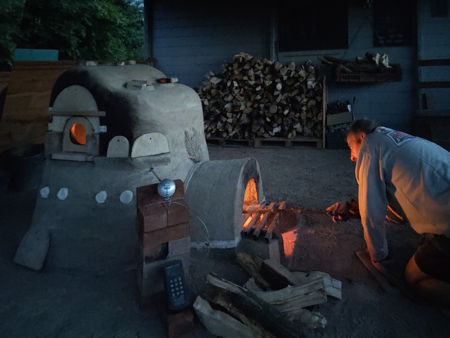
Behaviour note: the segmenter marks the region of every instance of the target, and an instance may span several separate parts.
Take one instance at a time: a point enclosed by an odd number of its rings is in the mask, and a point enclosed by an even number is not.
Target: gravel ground
[[[127,266],[113,274],[94,274],[76,270],[45,269],[41,272],[35,272],[13,264],[12,259],[18,243],[28,228],[37,190],[31,185],[16,192],[5,189],[11,175],[3,166],[0,171],[0,261],[0,337],[164,337],[165,333],[155,309],[140,310],[136,303],[135,268]],[[298,224],[290,231],[293,248],[292,255],[283,261],[293,270],[324,271],[343,282],[343,300],[332,299],[314,309],[326,315],[328,326],[320,330],[304,330],[307,337],[448,337],[450,319],[439,310],[429,306],[412,302],[401,295],[388,295],[382,291],[354,255],[354,251],[365,247],[360,222],[356,219],[335,224],[325,215],[301,215]],[[279,147],[256,149],[245,147],[228,147],[210,146],[211,160],[247,157],[255,157],[260,163],[265,196],[268,201],[286,200],[289,204],[302,209],[322,210],[336,201],[356,197],[357,187],[354,177],[354,167],[346,150],[324,150],[306,147],[290,148]],[[208,272],[214,272],[237,283],[243,283],[248,277],[234,261],[232,251],[193,251],[191,266],[193,290],[201,290],[201,282]],[[415,249],[418,237],[407,225],[387,225],[392,259],[389,268],[400,277],[404,266]],[[195,330],[186,337],[206,337],[211,336],[197,323]]]

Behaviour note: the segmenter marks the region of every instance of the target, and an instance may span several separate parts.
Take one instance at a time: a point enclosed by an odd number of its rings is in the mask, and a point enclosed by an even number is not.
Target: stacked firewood
[[[234,56],[231,62],[223,65],[223,72],[219,74],[209,73],[205,85],[198,91],[203,105],[205,124],[205,133],[207,138],[216,137],[227,139],[250,139],[264,137],[281,137],[292,138],[298,135],[320,137],[322,132],[323,106],[323,78],[319,73],[318,67],[309,62],[299,65],[292,62],[286,65],[268,60],[255,57],[245,53],[241,53]]]
[[[194,309],[201,322],[214,335],[225,337],[303,337],[303,327],[314,328],[324,328],[327,323],[326,317],[319,313],[306,308],[327,302],[328,297],[342,299],[342,283],[330,277],[327,273],[319,272],[306,273],[302,272],[291,272],[278,263],[270,260],[263,261],[244,253],[239,253],[236,260],[252,278],[242,287],[213,274],[208,274],[206,288],[202,295],[198,296],[194,304]]]

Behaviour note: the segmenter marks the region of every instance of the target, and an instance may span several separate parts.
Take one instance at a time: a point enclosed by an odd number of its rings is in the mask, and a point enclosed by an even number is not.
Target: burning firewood
[[[259,237],[260,233],[263,228],[267,223],[270,217],[272,212],[276,209],[277,205],[275,202],[271,202],[273,203],[270,203],[268,207],[267,206],[268,211],[264,213],[261,219],[255,227],[253,232],[253,236],[255,237]]]
[[[253,233],[253,237],[258,238],[262,234],[264,234],[266,240],[269,241],[272,239],[274,230],[276,229],[282,211],[286,209],[286,200],[278,203],[272,201],[269,205],[259,204],[244,205],[243,211],[243,215],[251,215],[243,218],[242,235],[247,236]]]
[[[260,212],[255,212],[257,213],[252,213],[250,216],[243,225],[243,230],[242,230],[244,234],[249,234],[255,228],[255,224],[259,222],[261,217],[262,217],[262,213]]]
[[[280,215],[280,213],[278,212],[267,226],[265,237],[266,240],[271,240],[273,235],[273,233],[278,222]],[[278,206],[277,210],[284,210],[286,206],[286,202],[284,201],[282,201]]]
[[[207,76],[208,80],[198,92],[203,104],[205,127],[205,134],[207,138],[213,137],[241,139],[252,139],[256,137],[283,137],[292,138],[297,135],[321,137],[323,129],[322,125],[323,115],[323,90],[322,77],[319,73],[318,68],[309,61],[302,65],[297,65],[292,62],[287,65],[265,59],[257,58],[245,53],[241,53],[234,56],[232,61],[223,65],[223,71],[220,75],[210,72]]]

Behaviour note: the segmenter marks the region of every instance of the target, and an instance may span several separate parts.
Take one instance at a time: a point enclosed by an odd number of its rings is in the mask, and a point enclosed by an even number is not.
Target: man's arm
[[[372,151],[370,152],[361,150],[357,166],[355,171],[359,185],[358,195],[359,209],[364,232],[364,236],[370,256],[375,261],[380,261],[387,257],[388,251],[384,222],[386,214],[387,203],[386,192],[386,187],[380,162],[381,162],[379,151]]]

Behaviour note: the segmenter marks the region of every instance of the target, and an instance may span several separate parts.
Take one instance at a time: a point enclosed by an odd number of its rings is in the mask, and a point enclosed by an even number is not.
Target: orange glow
[[[74,144],[83,145],[87,144],[86,143],[86,131],[85,127],[81,124],[80,123],[77,123],[73,124],[70,130],[70,134],[71,140]]]
[[[249,225],[252,220],[254,215],[252,214],[251,214],[244,223],[243,226],[243,230],[245,230]]]
[[[256,183],[254,179],[255,178],[251,178],[247,184],[245,191],[244,200],[244,205],[258,204],[258,197]]]
[[[283,248],[285,257],[288,258],[292,256],[294,252],[295,245],[298,234],[298,230],[299,229],[295,228],[291,230],[283,233],[282,232],[283,244]]]

